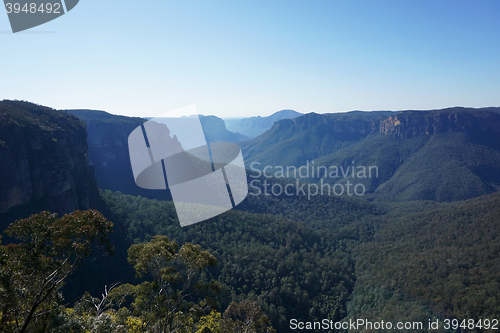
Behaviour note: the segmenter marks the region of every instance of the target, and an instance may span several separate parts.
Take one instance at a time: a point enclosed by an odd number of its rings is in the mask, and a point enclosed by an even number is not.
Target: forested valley
[[[387,190],[380,184],[365,196],[297,196],[250,195],[236,208],[201,223],[181,228],[173,204],[155,192],[150,198],[126,193],[132,182],[127,180],[122,191],[107,188],[94,174],[109,174],[113,161],[108,142],[122,150],[126,129],[141,123],[141,119],[122,119],[122,124],[101,113],[102,122],[85,124],[69,113],[22,102],[4,101],[0,105],[0,167],[1,171],[0,224],[3,232],[0,247],[0,331],[8,332],[291,332],[290,321],[315,322],[325,319],[338,322],[363,318],[370,320],[427,322],[450,319],[493,320],[500,314],[500,222],[500,195],[496,189],[496,154],[489,161],[486,153],[497,150],[497,143],[480,140],[477,132],[470,134],[475,159],[467,165],[457,149],[459,141],[447,141],[447,134],[430,138],[378,137],[374,139],[396,148],[398,164],[386,180]],[[420,183],[412,155],[416,152],[429,157],[434,146],[454,157],[452,170],[470,183],[481,176],[478,188],[462,187],[454,194],[465,197],[454,200],[414,200],[422,193],[431,193],[430,197],[448,198],[439,193],[461,185],[455,178],[428,187],[427,192],[421,187],[434,181],[430,176]],[[373,161],[383,161],[388,151],[373,149],[368,140],[357,144],[344,144],[338,152],[329,151],[322,161],[366,157],[371,150]],[[86,159],[85,130],[89,127],[96,132],[106,126],[116,129],[116,140],[87,138],[94,154],[102,153],[103,163],[92,165]],[[464,326],[454,331],[483,332],[486,328]],[[288,179],[264,178],[272,184],[284,184]],[[469,140],[467,134],[452,134],[453,140]],[[114,166],[122,163],[123,154],[117,149]],[[421,186],[397,192],[411,182]],[[347,115],[342,121],[359,121],[359,117]],[[386,200],[391,196],[402,194],[404,200]],[[482,112],[482,116],[495,118],[493,114]],[[249,171],[249,180],[258,177]],[[424,325],[422,332],[431,331]]]

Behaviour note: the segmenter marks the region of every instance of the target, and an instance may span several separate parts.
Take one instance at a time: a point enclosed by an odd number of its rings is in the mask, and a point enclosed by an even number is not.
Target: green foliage
[[[252,333],[271,333],[276,332],[272,327],[268,318],[262,311],[256,302],[247,300],[245,300],[240,303],[232,302],[228,307],[222,316],[221,329],[222,332],[230,332],[241,333],[245,332]]]
[[[53,109],[32,103],[21,101],[16,101],[4,100],[0,102],[0,138],[8,148],[10,140],[17,139],[11,136],[17,134],[29,135],[29,131],[42,131],[49,135],[54,132],[64,130],[70,133],[76,134],[79,132],[85,132],[85,126],[75,117]],[[11,131],[15,128],[15,132]],[[17,126],[12,126],[14,124]]]
[[[85,258],[91,256],[94,248],[101,247],[108,254],[112,254],[112,248],[109,243],[108,235],[112,232],[113,224],[105,219],[100,213],[94,210],[87,211],[76,211],[71,214],[58,218],[56,214],[45,212],[15,222],[4,232],[21,243],[1,247],[0,256],[1,297],[2,305],[0,309],[0,327],[5,331],[27,332],[44,331],[50,324],[50,320],[53,316],[52,312],[58,309],[61,298],[59,291],[67,277],[81,264]]]
[[[220,332],[221,328],[220,329],[221,323],[221,313],[217,312],[213,309],[208,315],[201,317],[197,325],[196,324],[197,328],[195,332],[196,333],[211,332],[213,333]]]
[[[423,330],[411,330],[411,332],[429,332],[427,325],[429,320],[444,319],[427,306],[403,294],[399,291],[375,286],[375,284],[368,276],[364,276],[360,275],[348,306],[348,315],[345,320],[355,320],[362,318],[372,322],[389,321],[393,323],[402,321],[409,322],[419,322],[423,323]],[[392,330],[378,330],[391,332]]]
[[[286,199],[258,197],[247,199],[246,208],[261,212],[272,211],[274,215],[230,211],[208,221],[185,228],[180,227],[175,217],[172,204],[105,191],[103,197],[117,226],[139,242],[129,248],[129,261],[145,280],[137,285],[125,284],[106,290],[101,299],[86,294],[73,310],[61,309],[57,296],[43,309],[53,309],[52,316],[39,318],[47,323],[46,332],[148,332],[165,331],[168,323],[195,332],[272,331],[269,322],[279,331],[287,331],[290,318],[311,321],[327,318],[334,320],[364,318],[371,320],[405,320],[425,322],[445,318],[484,318],[494,316],[500,306],[494,296],[498,287],[498,239],[500,232],[496,222],[500,213],[500,198],[497,194],[454,204],[427,202],[370,204],[356,199],[328,198],[306,201],[295,198]],[[0,298],[9,300],[8,278],[8,246],[0,246],[0,261],[2,265]],[[36,243],[39,235],[52,235],[37,224],[18,227],[32,237],[19,236]],[[212,298],[209,290],[220,290],[220,296]],[[72,228],[61,225],[61,232],[70,232]],[[216,312],[216,300],[225,312]],[[68,245],[68,241],[61,241],[62,248]],[[217,284],[205,282],[211,279],[217,280]],[[147,235],[158,233],[147,241]],[[208,268],[218,260],[218,266]],[[303,222],[292,221],[293,216]]]
[[[271,165],[293,165],[297,167],[305,164],[306,160],[311,161],[319,157],[328,155],[347,147],[364,138],[370,133],[370,122],[377,118],[386,118],[385,114],[381,112],[353,112],[349,113],[327,114],[321,115],[310,113],[294,119],[284,119],[279,121],[267,132],[252,140],[240,143],[247,164],[254,162],[261,162],[262,166]]]
[[[463,200],[492,193],[500,188],[500,138],[498,109],[477,109],[451,108],[442,110],[424,111],[412,111],[396,113],[372,112],[351,112],[339,114],[308,114],[292,120],[283,120],[275,124],[272,129],[252,140],[241,143],[247,165],[258,162],[253,168],[263,168],[267,166],[293,166],[298,168],[314,161],[314,168],[337,166],[346,169],[353,166],[376,166],[379,171],[378,177],[358,178],[348,174],[346,178],[325,178],[324,183],[343,183],[347,181],[364,184],[368,192],[381,201],[433,200],[441,202]],[[392,124],[382,122],[389,116],[394,116]],[[319,182],[320,177],[311,177],[306,181]]]
[[[134,302],[132,304],[133,314],[141,318],[145,325],[145,329],[160,332],[174,332],[185,329],[188,323],[193,322],[201,315],[206,307],[210,307],[211,302],[207,292],[218,291],[218,287],[212,283],[204,283],[200,278],[199,274],[207,266],[215,266],[217,262],[216,258],[208,252],[202,250],[200,246],[187,243],[180,247],[174,242],[170,242],[166,236],[156,236],[149,242],[131,246],[129,250],[129,261],[133,266],[139,276],[148,273],[154,278],[152,282],[147,281],[133,287]],[[195,295],[207,296],[195,303]]]
[[[391,212],[377,222],[378,230],[374,236],[373,241],[357,245],[355,249],[358,259],[356,268],[358,280],[353,296],[352,309],[352,316],[363,316],[367,314],[367,309],[379,318],[387,317],[392,312],[390,304],[400,304],[400,310],[406,308],[406,317],[409,317],[408,313],[419,314],[420,318],[433,318],[437,314],[441,317],[467,319],[493,318],[498,315],[500,304],[497,296],[500,283],[500,260],[498,259],[500,230],[498,219],[500,215],[500,194],[496,194],[467,201],[439,205],[416,202],[412,204],[394,206]],[[372,294],[376,291],[381,296],[379,305],[371,298],[367,298],[362,294]]]
[[[117,287],[113,285],[109,288],[105,287],[102,298],[95,298],[86,293],[73,309],[67,309],[59,315],[62,323],[60,327],[70,328],[70,324],[89,332],[101,333],[108,332],[159,332],[237,332],[231,328],[243,327],[248,332],[274,332],[269,321],[255,302],[240,306],[232,304],[225,313],[244,316],[249,319],[243,323],[227,318],[222,319],[221,314],[215,310],[210,294],[220,292],[216,282],[205,283],[205,279],[201,272],[208,266],[216,266],[217,259],[198,245],[187,243],[180,247],[165,236],[155,236],[150,242],[133,245],[129,249],[129,260],[139,275],[150,278],[137,285],[125,284]],[[132,296],[132,303],[126,300]]]
[[[365,202],[327,198],[307,203],[298,199],[279,203],[258,200],[248,205],[264,210],[273,206],[276,214],[284,213],[289,217],[296,213],[299,219],[303,217],[309,221],[325,228],[320,233],[303,223],[299,223],[283,217],[235,211],[229,211],[208,221],[185,228],[180,228],[171,202],[162,202],[106,191],[102,197],[114,215],[113,219],[136,241],[144,241],[155,234],[166,235],[180,243],[199,244],[213,254],[220,264],[206,272],[207,276],[217,280],[223,289],[218,301],[224,308],[232,301],[251,299],[256,300],[277,328],[283,330],[287,328],[289,318],[313,319],[330,316],[339,319],[346,314],[346,303],[354,284],[354,262],[339,243],[336,232],[329,232],[326,228],[341,230],[349,220],[363,209],[365,213],[378,211]]]
[[[221,293],[217,300],[223,309],[233,301],[256,301],[278,331],[287,331],[289,318],[311,321],[323,319],[362,318],[377,320],[409,320],[426,322],[431,319],[493,316],[499,304],[492,297],[498,281],[495,254],[498,250],[495,241],[499,234],[494,222],[500,215],[497,195],[451,204],[422,201],[402,204],[394,203],[371,203],[355,198],[319,197],[312,200],[297,198],[249,197],[238,208],[254,212],[231,211],[199,224],[184,228],[179,227],[172,203],[155,201],[106,191],[102,196],[123,230],[136,241],[143,241],[155,234],[166,235],[180,243],[198,244],[212,253],[220,263],[202,274],[209,278],[216,279],[221,286]]]

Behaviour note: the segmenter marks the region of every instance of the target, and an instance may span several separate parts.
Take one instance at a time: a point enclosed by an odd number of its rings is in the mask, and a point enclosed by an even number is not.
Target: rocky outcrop
[[[469,134],[488,131],[489,130],[500,132],[500,114],[494,110],[457,108],[429,111],[406,111],[398,113],[378,122],[378,129],[376,124],[373,129],[387,135],[392,135],[402,138],[407,138],[422,134],[430,135],[434,134],[452,132],[460,132]]]
[[[119,191],[123,193],[142,196],[154,199],[169,199],[170,196],[168,191],[142,189],[136,185],[131,166],[128,145],[128,137],[133,130],[145,122],[146,119],[134,117],[119,116],[110,114],[104,111],[92,110],[67,110],[67,112],[76,116],[86,124],[88,134],[89,158],[90,164],[95,168],[95,175],[99,188],[104,190]]]
[[[98,191],[92,171],[89,167],[85,125],[75,117],[64,112],[55,110],[30,103],[17,101],[0,101],[0,214],[15,210],[19,217],[42,210],[47,210],[63,214],[79,209],[86,209],[98,205],[99,199]]]
[[[120,116],[97,110],[66,110],[67,112],[76,116],[86,124],[88,134],[89,156],[90,163],[95,169],[95,175],[99,188],[104,190],[119,191],[126,194],[139,195],[153,199],[166,200],[172,199],[169,191],[144,189],[137,186],[135,182],[131,166],[128,145],[128,138],[131,132],[147,120],[143,118]],[[242,135],[228,131],[223,120],[214,116],[202,116],[200,119],[206,138],[210,142],[216,142],[220,141],[235,142],[245,139]]]
[[[428,135],[451,132],[460,132],[469,134],[492,130],[500,133],[500,108],[489,108],[479,109],[455,107],[441,110],[388,112],[356,112],[328,114],[322,114],[310,113],[298,118],[280,120],[273,125],[272,129],[274,133],[289,131],[294,133],[306,131],[313,127],[321,128],[324,133],[347,134],[362,137],[372,134],[377,133],[403,138],[408,138],[422,134]]]

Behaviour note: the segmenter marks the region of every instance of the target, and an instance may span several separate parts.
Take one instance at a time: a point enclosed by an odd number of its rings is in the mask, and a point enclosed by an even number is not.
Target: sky
[[[0,99],[25,100],[59,109],[95,109],[121,115],[153,117],[194,103],[199,113],[228,117],[266,116],[285,108],[304,113],[312,112],[323,113],[365,110],[435,109],[454,106],[475,107],[500,106],[500,1],[394,0],[361,1],[319,0],[298,1],[258,0],[145,1],[81,0],[73,10],[55,20],[23,32],[12,34],[6,12],[0,16]]]

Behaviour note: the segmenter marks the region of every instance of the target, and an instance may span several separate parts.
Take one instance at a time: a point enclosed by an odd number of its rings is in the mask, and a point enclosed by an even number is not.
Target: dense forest
[[[354,132],[319,161],[338,164],[354,158],[379,165],[381,177],[368,187],[379,188],[364,196],[316,196],[251,194],[236,208],[201,223],[181,228],[172,202],[108,189],[98,190],[92,172],[111,171],[98,166],[108,162],[118,166],[126,156],[126,128],[133,128],[144,120],[124,118],[115,123],[111,115],[94,111],[73,111],[81,119],[87,117],[88,139],[83,122],[68,113],[23,102],[0,102],[0,150],[3,175],[0,197],[4,206],[0,221],[3,233],[0,245],[0,331],[8,332],[292,332],[291,321],[315,323],[327,319],[333,322],[348,322],[353,320],[421,322],[424,326],[410,331],[434,331],[426,323],[440,321],[439,331],[445,331],[443,322],[456,319],[459,323],[454,331],[485,332],[499,314],[500,258],[500,195],[497,191],[498,143],[473,131],[446,131],[428,136],[396,130],[391,137],[365,132],[367,140],[356,142]],[[331,118],[342,129],[351,121],[356,129],[377,120],[393,117],[393,113],[366,114],[355,113]],[[249,170],[247,179],[285,186],[291,179],[270,177]],[[301,117],[276,123],[290,125],[283,135],[290,135],[289,128],[308,125]],[[429,175],[423,177],[419,168],[431,164],[440,177]],[[325,129],[315,123],[319,115],[309,116],[313,135]],[[492,110],[483,110],[476,118],[493,119]],[[429,119],[458,114],[463,111],[449,110]],[[93,144],[94,165],[90,168],[87,153]],[[400,194],[395,198],[383,191],[384,186]],[[371,331],[364,328],[347,328],[342,331]],[[317,332],[340,331],[315,327]],[[495,138],[489,124],[485,133]],[[102,133],[109,129],[100,139],[89,134]],[[57,193],[46,191],[52,187],[60,189]],[[134,190],[128,182],[121,188]],[[300,133],[285,140],[298,140]],[[109,155],[115,147],[120,155]],[[395,168],[390,174],[383,166]]]
[[[296,220],[283,214],[261,214],[242,211],[230,211],[203,223],[184,228],[179,227],[172,203],[105,191],[102,196],[114,225],[113,235],[120,241],[113,241],[115,255],[90,262],[70,276],[63,290],[67,299],[60,304],[67,304],[64,311],[52,318],[53,324],[78,326],[101,325],[100,321],[91,323],[89,316],[97,320],[94,305],[101,302],[103,289],[113,287],[104,303],[109,305],[99,313],[109,315],[107,325],[117,330],[118,325],[133,330],[127,324],[143,325],[146,316],[137,309],[140,294],[148,283],[147,264],[141,278],[136,278],[129,248],[162,242],[172,245],[174,255],[183,246],[195,246],[213,260],[197,275],[206,293],[192,298],[185,305],[200,311],[190,319],[195,327],[210,318],[223,318],[226,311],[236,304],[253,304],[277,331],[289,332],[289,320],[316,321],[326,318],[336,321],[360,318],[375,320],[407,320],[423,322],[430,320],[449,318],[494,319],[500,305],[497,297],[499,276],[498,250],[500,195],[496,194],[456,203],[414,202],[410,204],[371,204],[364,202],[357,207],[351,201],[350,213],[332,218],[338,208],[320,201],[297,207],[305,213]],[[67,288],[84,291],[85,286],[91,289],[89,293],[71,296]],[[172,267],[183,273],[178,261]],[[284,212],[290,206],[283,202]],[[260,197],[261,203],[271,199]],[[272,202],[275,208],[283,203]]]

